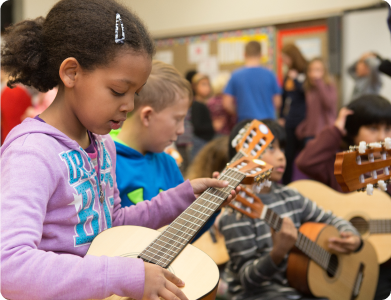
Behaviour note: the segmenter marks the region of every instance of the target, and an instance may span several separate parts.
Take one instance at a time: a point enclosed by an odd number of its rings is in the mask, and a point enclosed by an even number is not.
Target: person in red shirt
[[[31,96],[25,88],[19,85],[18,85],[11,89],[7,86],[2,90],[1,95],[1,145],[4,141],[9,132],[16,126],[22,122],[22,118],[27,108],[31,106]]]

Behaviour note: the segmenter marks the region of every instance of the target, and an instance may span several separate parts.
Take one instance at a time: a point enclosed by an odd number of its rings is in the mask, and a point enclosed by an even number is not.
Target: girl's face
[[[383,141],[387,137],[391,137],[391,127],[390,125],[382,124],[374,124],[372,125],[368,125],[362,126],[360,127],[357,135],[354,139],[354,141],[355,145],[359,145],[360,141],[365,141],[366,143],[370,143]]]
[[[308,75],[309,79],[313,81],[318,80],[323,78],[325,72],[324,68],[323,63],[317,60],[315,60],[309,65],[308,70]]]
[[[138,54],[128,51],[121,51],[107,66],[99,67],[92,71],[77,73],[71,103],[73,112],[84,127],[94,133],[102,135],[107,134],[113,129],[118,129],[126,119],[127,113],[133,110],[134,106],[134,97],[136,93],[139,93],[146,82],[151,71],[151,59],[148,55],[142,54]]]
[[[203,79],[201,79],[196,86],[196,95],[202,98],[207,98],[211,93],[211,88],[210,84],[209,79],[205,78]]]
[[[370,71],[367,65],[364,61],[361,60],[357,62],[356,67],[356,75],[359,77],[364,77],[369,75],[370,73]]]

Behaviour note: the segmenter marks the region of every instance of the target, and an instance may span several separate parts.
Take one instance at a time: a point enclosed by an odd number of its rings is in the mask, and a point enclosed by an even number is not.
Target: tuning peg
[[[390,148],[391,150],[391,139],[390,137],[386,137],[388,138],[385,138],[384,145],[385,149],[389,150]]]
[[[359,149],[359,153],[365,153],[366,149],[366,143],[365,141],[361,141],[359,144],[358,151]]]
[[[374,187],[373,189],[373,184],[367,184],[367,189],[366,187],[367,195],[373,195],[373,191]]]
[[[267,179],[264,183],[264,186],[269,187],[271,186],[272,182],[268,180]]]
[[[387,190],[387,186],[385,182],[383,181],[385,180],[379,180],[378,182],[378,186],[380,190],[385,191]]]
[[[260,193],[261,189],[263,188],[263,184],[261,183],[257,184],[256,184],[252,186],[252,188],[253,192],[257,194]]]

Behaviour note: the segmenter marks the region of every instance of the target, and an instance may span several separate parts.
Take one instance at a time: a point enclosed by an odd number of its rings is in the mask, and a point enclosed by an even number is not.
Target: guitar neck
[[[247,175],[235,169],[226,169],[221,174],[219,179],[228,181],[229,185],[225,188],[209,188],[190,205],[179,217],[175,219],[167,229],[138,256],[148,262],[160,265],[164,268],[167,268],[188,243],[189,243],[208,220],[218,209],[221,205],[228,197],[232,189],[235,189]]]
[[[298,232],[298,237],[296,241],[295,246],[316,263],[325,270],[327,271],[330,263],[331,255],[330,253],[318,245],[300,232]],[[268,225],[274,229],[277,233],[280,230],[283,222],[283,219],[276,213],[265,205],[261,215],[261,219],[264,219]]]
[[[369,227],[370,233],[378,234],[383,233],[391,233],[391,219],[373,219],[369,221]]]

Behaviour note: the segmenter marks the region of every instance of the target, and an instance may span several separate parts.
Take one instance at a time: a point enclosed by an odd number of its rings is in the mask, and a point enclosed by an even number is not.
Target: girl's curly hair
[[[69,57],[75,57],[84,70],[92,70],[98,66],[107,65],[115,56],[120,49],[128,49],[138,54],[146,54],[152,58],[155,50],[153,41],[144,25],[136,15],[114,0],[60,0],[49,12],[46,18],[40,17],[34,20],[25,20],[8,28],[4,37],[1,52],[1,66],[9,75],[8,87],[12,87],[16,83],[20,83],[34,87],[40,91],[45,92],[60,84],[59,69],[63,61]],[[116,13],[120,14],[124,25],[125,39],[124,44],[115,44]]]

